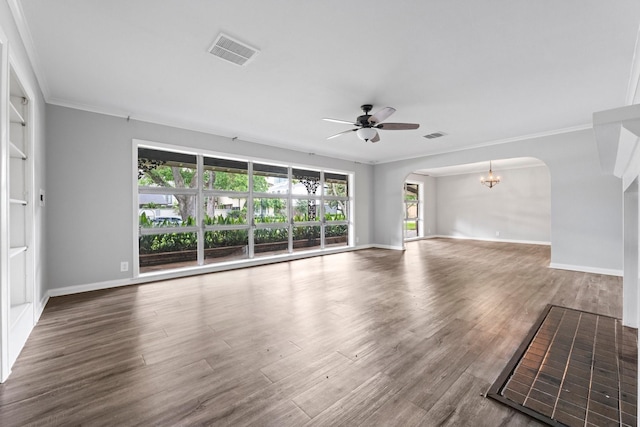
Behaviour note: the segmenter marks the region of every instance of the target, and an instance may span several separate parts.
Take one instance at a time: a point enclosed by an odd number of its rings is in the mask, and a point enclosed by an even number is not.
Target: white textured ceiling
[[[315,2],[296,0],[247,1],[173,0],[10,0],[21,8],[39,80],[47,102],[184,127],[271,145],[366,162],[381,162],[430,154],[591,124],[592,112],[623,106],[627,94],[640,18],[640,0],[574,0],[418,1],[327,0]],[[381,141],[375,145],[358,140],[354,133],[330,140],[325,138],[350,127],[320,120],[325,117],[354,120],[362,103],[374,103],[374,111],[388,105],[398,110],[388,121],[421,123],[419,130],[381,132]],[[221,31],[260,49],[260,55],[244,68],[222,61],[206,52]],[[430,141],[421,136],[436,131],[444,131],[448,136]]]

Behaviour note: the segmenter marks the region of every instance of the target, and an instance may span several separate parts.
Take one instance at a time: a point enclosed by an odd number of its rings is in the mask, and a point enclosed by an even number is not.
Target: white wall
[[[501,176],[502,182],[491,189],[480,184],[479,178],[482,174],[477,173],[437,177],[437,234],[446,236],[542,243],[550,243],[551,214],[550,177],[546,166],[515,169],[494,170],[494,174]]]
[[[594,134],[591,128],[541,137],[531,138],[509,143],[376,165],[374,169],[374,179],[376,214],[374,218],[374,242],[386,247],[402,248],[402,234],[399,225],[402,220],[402,184],[406,176],[415,170],[517,157],[535,157],[545,162],[550,172],[551,198],[551,265],[555,267],[620,275],[622,268],[622,201],[621,180],[615,177],[602,175]]]
[[[49,244],[49,288],[54,289],[131,279],[132,272],[120,272],[120,261],[127,261],[132,265],[133,258],[132,223],[133,196],[132,139],[139,139],[256,158],[269,159],[286,163],[315,166],[355,171],[355,213],[356,235],[359,245],[371,244],[372,166],[261,145],[203,133],[72,109],[47,104],[47,137],[49,148],[47,161]]]

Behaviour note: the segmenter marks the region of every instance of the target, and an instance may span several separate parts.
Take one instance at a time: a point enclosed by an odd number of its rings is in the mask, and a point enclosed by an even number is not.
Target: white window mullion
[[[197,189],[189,188],[162,187],[139,187],[137,191],[141,194],[158,194],[165,195],[163,194],[172,195],[197,195],[198,193]]]
[[[288,210],[289,220],[288,231],[289,229],[288,236],[288,253],[293,253],[293,221],[294,223],[293,214],[292,198],[293,184],[293,179],[292,168],[290,165],[288,168]]]
[[[248,255],[249,259],[254,258],[255,254],[254,243],[255,245],[254,231],[255,231],[254,208],[253,199],[254,195],[253,176],[253,162],[248,162],[248,187],[247,210],[247,223],[249,224],[248,237]]]
[[[324,171],[320,171],[320,207],[319,211],[320,219],[320,237],[321,241],[320,248],[323,249],[325,248],[325,230],[326,224],[324,203],[325,199]]]
[[[204,173],[204,164],[203,157],[200,153],[197,157],[197,161],[196,176],[198,180],[197,185],[196,214],[196,223],[198,228],[197,237],[197,265],[204,265],[204,261],[205,257],[204,253],[205,239],[205,223],[204,225],[205,212],[203,191]]]

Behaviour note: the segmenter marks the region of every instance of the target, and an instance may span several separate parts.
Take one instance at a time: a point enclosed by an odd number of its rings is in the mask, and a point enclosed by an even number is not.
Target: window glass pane
[[[405,200],[418,200],[418,189],[419,185],[415,184],[405,183],[405,189],[404,194]]]
[[[347,221],[347,216],[348,200],[325,200],[324,209],[325,221]]]
[[[264,193],[287,194],[289,185],[288,174],[288,168],[286,167],[254,163],[253,166],[253,191],[259,193]]]
[[[326,225],[325,228],[325,247],[329,247],[346,246],[348,243],[348,225]]]
[[[333,196],[348,197],[348,179],[347,175],[330,173],[326,172],[325,177],[324,194],[328,196]]]
[[[281,228],[256,228],[254,231],[254,255],[257,257],[288,253],[289,231],[289,227],[285,227]]]
[[[256,223],[268,223],[287,222],[288,218],[288,206],[287,199],[279,198],[254,198],[254,218]]]
[[[205,225],[234,225],[247,223],[247,197],[210,196],[204,195],[205,213]]]
[[[208,190],[248,192],[248,162],[237,161],[210,157],[204,157],[203,161],[204,165],[203,182],[203,189]]]
[[[315,248],[319,248],[321,244],[320,231],[320,226],[300,226],[298,227],[293,227],[293,246],[294,252],[297,251],[307,250]]]
[[[196,155],[157,150],[139,147],[138,150],[138,186],[143,187],[195,188],[197,188],[196,171]]]
[[[320,209],[321,201],[318,199],[292,199],[294,220],[295,222],[310,221],[320,221]]]
[[[413,219],[418,218],[418,203],[416,202],[406,202],[405,205],[405,218],[409,219]]]
[[[196,197],[189,195],[153,194],[139,194],[139,225],[144,228],[187,226],[195,226],[196,210]]]
[[[184,267],[197,265],[197,233],[193,232],[187,233],[164,233],[152,235],[143,235],[139,237],[139,265],[141,273],[159,270]]]
[[[211,263],[235,260],[248,258],[248,230],[244,229],[240,230],[218,230],[205,232],[205,263]]]
[[[417,219],[412,221],[405,221],[405,238],[409,238],[418,237],[418,231],[419,233],[418,227],[418,223]]]
[[[316,171],[297,169],[292,169],[293,187],[292,193],[298,195],[313,195],[317,194],[320,183],[320,172]]]

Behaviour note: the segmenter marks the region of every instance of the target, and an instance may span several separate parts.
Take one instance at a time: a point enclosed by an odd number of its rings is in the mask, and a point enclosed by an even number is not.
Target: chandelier
[[[484,185],[490,188],[494,187],[495,186],[500,183],[500,177],[498,176],[494,177],[492,170],[491,160],[490,162],[490,166],[489,173],[487,177],[481,177],[480,182]]]

